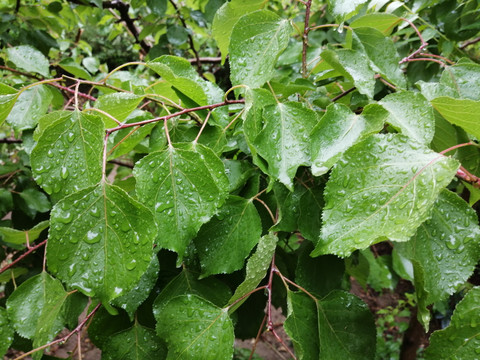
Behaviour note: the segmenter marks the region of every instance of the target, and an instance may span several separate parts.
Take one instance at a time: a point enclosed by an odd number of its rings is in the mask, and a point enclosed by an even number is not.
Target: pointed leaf
[[[0,124],[1,126],[10,113],[19,95],[17,90],[7,85],[0,83]]]
[[[108,338],[102,349],[102,359],[109,360],[130,360],[134,359],[151,360],[156,360],[165,359],[167,354],[167,350],[165,346],[156,335],[154,330],[141,326],[136,322],[133,327],[115,334]]]
[[[234,26],[240,17],[246,14],[254,11],[260,9],[265,2],[265,0],[232,0],[232,1],[224,3],[217,11],[213,20],[212,27],[212,34],[217,43],[222,55],[222,62],[224,62],[228,52],[232,30]]]
[[[211,218],[227,196],[228,182],[222,162],[212,151],[202,145],[179,144],[165,150],[153,153],[145,157],[136,164],[134,172],[137,182],[136,189],[139,199],[153,211],[161,234],[157,241],[160,246],[177,252],[181,260],[188,245],[203,224]]]
[[[25,70],[28,72],[35,72],[47,77],[49,76],[49,63],[46,57],[38,50],[30,46],[25,45],[7,48],[6,52],[8,60],[14,64],[17,68]]]
[[[274,66],[279,56],[287,46],[291,31],[291,27],[288,21],[281,18],[273,12],[266,10],[259,10],[241,17],[235,25],[233,29],[229,47],[231,72],[230,77],[233,85],[243,84],[256,89],[272,78],[274,74]]]
[[[29,230],[25,230],[23,231],[7,227],[0,227],[0,233],[3,237],[2,238],[3,241],[8,243],[17,245],[26,244],[28,239],[31,245],[40,235],[42,231],[49,227],[49,222],[50,221],[46,220],[39,223]]]
[[[389,134],[387,135],[374,135],[350,149],[337,164],[332,173],[325,190],[325,202],[321,239],[312,255],[331,254],[346,256],[357,249],[363,249],[386,238],[398,241],[407,241],[414,233],[419,225],[429,217],[431,209],[440,191],[447,186],[455,174],[459,163],[452,159],[436,153],[401,135]]]
[[[478,138],[480,138],[480,124],[478,120],[478,117],[480,113],[480,101],[454,99],[450,97],[438,97],[431,101],[432,106],[449,122],[462,128],[468,133],[473,135]]]
[[[425,357],[427,360],[442,359],[475,359],[479,358],[480,340],[480,287],[475,287],[469,291],[461,302],[457,306],[454,312],[449,326],[443,330],[435,331],[430,338],[430,345],[425,352]]]
[[[422,94],[408,91],[403,92],[397,92],[386,96],[379,102],[390,114],[386,121],[399,130],[403,134],[411,138],[420,143],[430,144],[434,136],[435,128],[435,120],[433,110],[429,103]]]
[[[21,92],[6,119],[9,124],[15,129],[20,131],[21,130],[32,129],[37,125],[38,121],[47,111],[51,103],[53,96],[50,90],[44,85],[39,85]]]
[[[122,123],[137,107],[144,97],[130,93],[119,93],[117,92],[100,96],[95,103],[95,108],[99,109],[109,114]],[[95,114],[100,116],[103,120],[106,128],[109,128],[117,126],[116,122],[103,114],[96,112]]]
[[[467,205],[458,195],[447,190],[443,190],[433,206],[432,217],[418,228],[417,232],[410,241],[395,246],[402,255],[416,262],[415,271],[415,287],[422,286],[429,296],[424,301],[425,305],[429,305],[435,302],[445,299],[456,291],[458,287],[465,283],[472,274],[480,257],[480,228],[478,224],[478,218],[474,210]],[[423,266],[424,274],[422,282],[417,281],[418,266]]]
[[[480,65],[473,63],[465,63],[447,67],[446,67],[440,79],[440,84],[452,88],[456,93],[456,98],[480,101]]]
[[[6,353],[14,339],[14,330],[13,326],[9,322],[6,309],[0,306],[0,358]]]
[[[326,50],[321,53],[321,57],[334,69],[339,72],[348,79],[352,79],[359,93],[366,95],[370,98],[373,98],[375,85],[375,71],[370,66],[369,60],[366,54],[362,51],[346,49],[339,49],[337,50]]]
[[[349,26],[355,29],[361,27],[369,27],[374,28],[379,31],[386,35],[390,35],[395,26],[402,22],[402,19],[393,14],[389,13],[371,13],[359,17],[352,21]]]
[[[108,303],[113,299],[132,289],[139,281],[151,262],[153,241],[157,233],[153,216],[150,211],[116,186],[101,183],[95,186],[85,189],[71,195],[56,204],[51,213],[51,224],[47,249],[47,260],[49,269],[72,288],[78,289],[88,296],[97,297],[104,303]]]
[[[103,124],[98,117],[81,113],[77,111],[71,113],[71,117],[62,117],[47,127],[40,136],[36,145],[31,154],[31,163],[35,181],[56,201],[78,190],[98,183],[102,176],[102,162],[104,129]]]
[[[347,149],[364,139],[369,135],[380,131],[383,127],[384,121],[387,116],[387,112],[379,106],[375,104],[367,105],[361,115],[356,115],[345,105],[335,103],[329,105],[325,114],[311,132],[312,145],[312,175],[319,176],[326,173],[336,162]]]
[[[315,112],[303,106],[299,103],[290,102],[288,103],[279,103],[275,105],[265,107],[263,114],[264,126],[262,130],[255,139],[254,145],[258,153],[267,161],[269,174],[274,177],[287,186],[290,190],[294,189],[292,180],[296,173],[299,166],[305,165],[306,166],[310,165],[310,153],[309,134],[317,123],[317,116]]]
[[[253,199],[248,200],[237,196],[230,196],[214,217],[202,227],[194,241],[195,247],[199,256],[202,269],[202,278],[213,274],[226,273],[230,273],[243,267],[244,261],[252,249],[258,242],[260,238],[262,230],[260,217],[255,207],[252,203]]]
[[[66,58],[61,61],[58,64],[59,67],[65,70],[74,76],[74,77],[82,79],[90,80],[93,78],[90,74],[83,66],[78,63],[72,58]]]
[[[233,354],[234,335],[232,322],[228,315],[227,309],[222,309],[203,299],[195,295],[183,295],[174,298],[167,303],[158,320],[157,332],[160,337],[166,340],[168,347],[168,355],[167,359],[200,359],[205,360],[230,359]]]
[[[361,6],[367,2],[367,0],[328,0],[328,8],[331,13],[335,16],[338,22],[342,22],[355,15],[356,15],[357,11]]]
[[[248,260],[246,268],[246,275],[244,280],[237,288],[233,296],[229,301],[229,304],[232,304],[250,292],[254,290],[265,276],[267,271],[270,266],[273,255],[275,251],[278,240],[277,236],[271,233],[269,233],[261,238],[257,246],[255,253]],[[229,311],[232,312],[241,305],[242,301],[233,306]]]

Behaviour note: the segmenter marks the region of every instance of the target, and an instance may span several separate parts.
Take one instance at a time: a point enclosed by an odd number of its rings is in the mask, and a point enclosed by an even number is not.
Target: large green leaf
[[[248,256],[253,247],[258,243],[262,231],[261,220],[253,203],[253,199],[246,199],[236,196],[230,196],[214,217],[200,229],[197,236],[194,241],[195,247],[199,256],[202,269],[202,277],[222,273],[230,273],[243,267],[244,261]]]
[[[56,204],[51,213],[51,224],[47,246],[47,260],[49,269],[70,287],[78,289],[88,296],[96,297],[105,303],[129,291],[137,284],[149,265],[152,257],[152,246],[157,233],[154,218],[150,211],[119,188],[102,182],[97,185],[74,193]]]
[[[15,89],[0,82],[0,126],[5,121],[7,117],[10,113],[19,95],[18,91]]]
[[[456,92],[456,97],[463,99],[467,99],[480,101],[480,65],[473,63],[465,63],[447,67],[445,69],[440,80],[440,84],[448,86]]]
[[[38,121],[47,111],[51,103],[53,96],[50,90],[44,85],[39,85],[21,92],[6,119],[9,124],[15,129],[20,131],[21,130],[32,129],[37,125]]]
[[[288,300],[289,314],[284,324],[286,332],[292,339],[296,351],[300,359],[322,359],[331,360],[338,359],[367,360],[374,359],[375,353],[375,326],[373,318],[366,304],[350,293],[342,291],[333,291],[322,299],[312,298],[302,293],[288,292]]]
[[[418,226],[428,218],[432,207],[440,191],[447,186],[455,174],[458,167],[458,162],[432,151],[402,135],[388,134],[386,135],[374,135],[351,148],[337,164],[332,173],[325,190],[325,205],[323,213],[323,225],[320,240],[312,255],[329,254],[347,256],[356,249],[362,249],[387,238],[398,241],[407,241],[415,232]]]
[[[409,91],[398,92],[385,96],[379,103],[389,112],[389,116],[386,121],[399,130],[403,134],[419,142],[428,145],[433,140],[435,129],[435,120],[433,110],[429,103],[422,94]]]
[[[157,332],[160,337],[166,340],[168,347],[168,359],[196,360],[197,359],[207,360],[228,359],[232,357],[233,353],[234,335],[232,322],[228,315],[227,309],[219,308],[208,301],[195,295],[182,295],[174,298],[166,304],[158,319]]]
[[[341,104],[333,103],[328,106],[325,114],[311,132],[311,143],[312,171],[313,175],[318,176],[326,173],[335,163],[347,149],[364,139],[369,135],[380,131],[383,127],[384,121],[387,116],[387,112],[378,105],[374,104],[367,105],[361,115],[357,115],[350,110],[347,106]]]
[[[241,17],[235,25],[233,29],[229,47],[231,71],[230,79],[233,85],[243,84],[256,89],[272,78],[274,74],[274,66],[278,57],[287,46],[291,30],[291,27],[288,21],[281,18],[273,12],[266,10],[259,10]]]
[[[95,103],[95,107],[107,113],[117,120],[123,122],[137,107],[144,97],[130,93],[113,93],[100,96]],[[117,126],[117,123],[109,117],[97,112],[97,114],[104,120],[106,128]]]
[[[362,94],[366,95],[370,98],[373,98],[375,85],[375,71],[371,68],[369,59],[363,51],[347,49],[340,49],[336,50],[326,50],[321,53],[321,57],[334,69],[347,78],[353,81],[358,91]]]
[[[244,281],[238,286],[228,304],[232,304],[255,289],[263,278],[264,278],[269,267],[275,250],[278,239],[276,235],[269,233],[261,238],[254,254],[248,260],[246,268],[246,275]],[[230,311],[234,311],[241,303],[239,302],[231,308]]]
[[[265,0],[232,0],[232,1],[224,3],[217,11],[213,20],[212,27],[212,34],[216,41],[222,55],[222,63],[228,54],[228,50],[233,27],[241,16],[254,11],[260,9],[265,2]]]
[[[6,308],[0,307],[0,356],[2,357],[6,353],[14,339],[14,331],[13,324],[10,324],[7,314]]]
[[[102,348],[102,359],[109,360],[157,360],[166,359],[167,351],[165,346],[156,335],[154,330],[142,326],[136,322],[133,327],[110,336]]]
[[[480,113],[480,101],[476,101],[467,99],[456,99],[449,97],[438,97],[431,101],[432,106],[447,120],[451,123],[459,126],[465,130],[466,132],[471,134],[480,139],[480,124],[478,120],[478,116]]]
[[[401,88],[406,88],[406,83],[405,78],[398,64],[400,59],[393,42],[391,38],[387,37],[379,31],[371,27],[358,27],[353,30],[353,36],[356,41],[353,42],[353,49],[365,52],[370,60],[370,64],[373,69],[395,85]]]
[[[316,113],[300,104],[301,103],[289,102],[264,107],[263,115],[264,125],[262,129],[255,138],[254,143],[256,150],[268,163],[268,173],[291,189],[293,189],[293,179],[299,166],[305,165],[306,166],[310,165],[310,149],[309,134],[317,123],[318,119]]]
[[[75,111],[68,117],[61,117],[43,130],[31,155],[31,163],[35,181],[56,201],[78,190],[98,183],[102,176],[102,164],[104,129],[103,124],[100,118]]]
[[[49,76],[49,63],[46,57],[38,50],[30,46],[26,45],[23,45],[14,47],[7,48],[6,52],[8,60],[14,64],[18,68],[24,70],[28,72],[35,72],[47,77]]]
[[[461,302],[457,306],[454,312],[449,326],[443,330],[435,331],[430,338],[430,345],[425,352],[425,357],[427,360],[446,359],[475,359],[479,358],[480,340],[480,287],[475,287],[469,291]]]
[[[139,198],[154,212],[159,229],[159,236],[157,242],[161,247],[176,251],[181,260],[187,246],[197,233],[202,224],[206,223],[215,213],[226,197],[229,184],[228,179],[224,173],[224,166],[220,159],[209,149],[199,144],[178,144],[174,147],[170,146],[165,150],[153,153],[145,157],[135,165],[134,174],[137,181],[136,190]]]
[[[44,271],[21,284],[7,300],[7,310],[9,318],[12,322],[17,333],[24,337],[34,340],[33,346],[37,347],[45,344],[52,340],[64,327],[65,322],[62,309],[65,302],[68,296],[59,280],[55,279]],[[34,354],[34,359],[38,359],[42,356],[41,352]]]
[[[480,257],[480,228],[478,224],[478,218],[474,210],[455,194],[447,190],[443,190],[437,200],[432,210],[431,218],[421,225],[410,241],[394,246],[400,251],[402,255],[414,261],[415,281],[416,287],[422,287],[428,295],[422,302],[426,305],[445,299],[450,295],[471,276]],[[417,278],[418,266],[423,267],[423,277],[420,282]]]

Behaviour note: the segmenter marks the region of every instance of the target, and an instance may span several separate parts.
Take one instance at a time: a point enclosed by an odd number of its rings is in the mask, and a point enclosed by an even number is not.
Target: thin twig
[[[10,268],[14,266],[27,256],[39,248],[47,243],[47,239],[43,241],[34,246],[29,248],[28,251],[27,251],[20,256],[9,264],[4,267],[0,269],[0,274],[4,272]]]
[[[423,38],[420,32],[416,26],[409,20],[405,18],[400,18],[410,24],[410,26],[414,29],[418,36],[421,42],[421,44],[419,48],[411,54],[408,56],[399,61],[399,65],[400,64],[411,61],[415,56],[423,51],[428,45],[428,44]]]
[[[114,159],[115,160],[109,160],[108,163],[109,163],[125,167],[132,169],[134,168],[134,164],[118,160]]]
[[[307,0],[305,3],[306,8],[305,13],[304,30],[302,38],[303,45],[302,50],[302,75],[305,79],[307,76],[307,57],[308,39],[308,35],[310,30],[309,26],[310,18],[310,12],[311,8],[312,0]]]
[[[0,143],[12,144],[17,143],[22,143],[23,141],[22,139],[8,138],[2,138],[4,139],[0,139]]]
[[[480,37],[477,37],[477,38],[470,40],[466,42],[460,46],[460,50],[461,48],[462,50],[469,46],[477,43],[480,42]]]
[[[332,99],[332,102],[334,102],[347,95],[352,92],[357,88],[355,87],[353,87],[349,89],[336,96]]]

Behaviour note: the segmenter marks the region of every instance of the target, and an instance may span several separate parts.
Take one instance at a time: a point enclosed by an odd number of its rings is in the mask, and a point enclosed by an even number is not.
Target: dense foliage
[[[418,318],[426,331],[435,330],[422,357],[429,359],[472,359],[480,357],[480,283],[475,269],[480,258],[480,230],[475,203],[480,199],[480,47],[480,5],[478,1],[425,0],[405,1],[371,0],[287,1],[242,0],[20,1],[0,1],[1,82],[0,87],[0,245],[0,355],[23,351],[39,360],[47,347],[87,333],[106,359],[232,359],[235,338],[249,338],[268,330],[282,342],[272,318],[272,307],[282,308],[286,318],[283,326],[293,345],[290,356],[300,359],[378,359],[392,356],[377,335],[374,317],[365,302],[351,292],[351,283],[379,291],[411,282],[414,295],[404,294],[401,313]],[[376,324],[384,327],[401,312],[390,308]]]

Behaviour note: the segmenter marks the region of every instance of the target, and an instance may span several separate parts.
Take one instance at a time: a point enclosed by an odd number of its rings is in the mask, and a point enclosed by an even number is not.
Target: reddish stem
[[[34,246],[31,247],[24,253],[11,263],[0,269],[0,274],[4,272],[10,268],[14,266],[24,258],[39,248],[47,243],[47,239],[43,241]]]
[[[310,30],[309,26],[310,18],[310,13],[312,0],[307,0],[309,1],[303,2],[306,6],[305,15],[304,30],[302,38],[303,42],[302,55],[302,75],[305,79],[307,76],[307,58],[308,38],[308,34]]]

